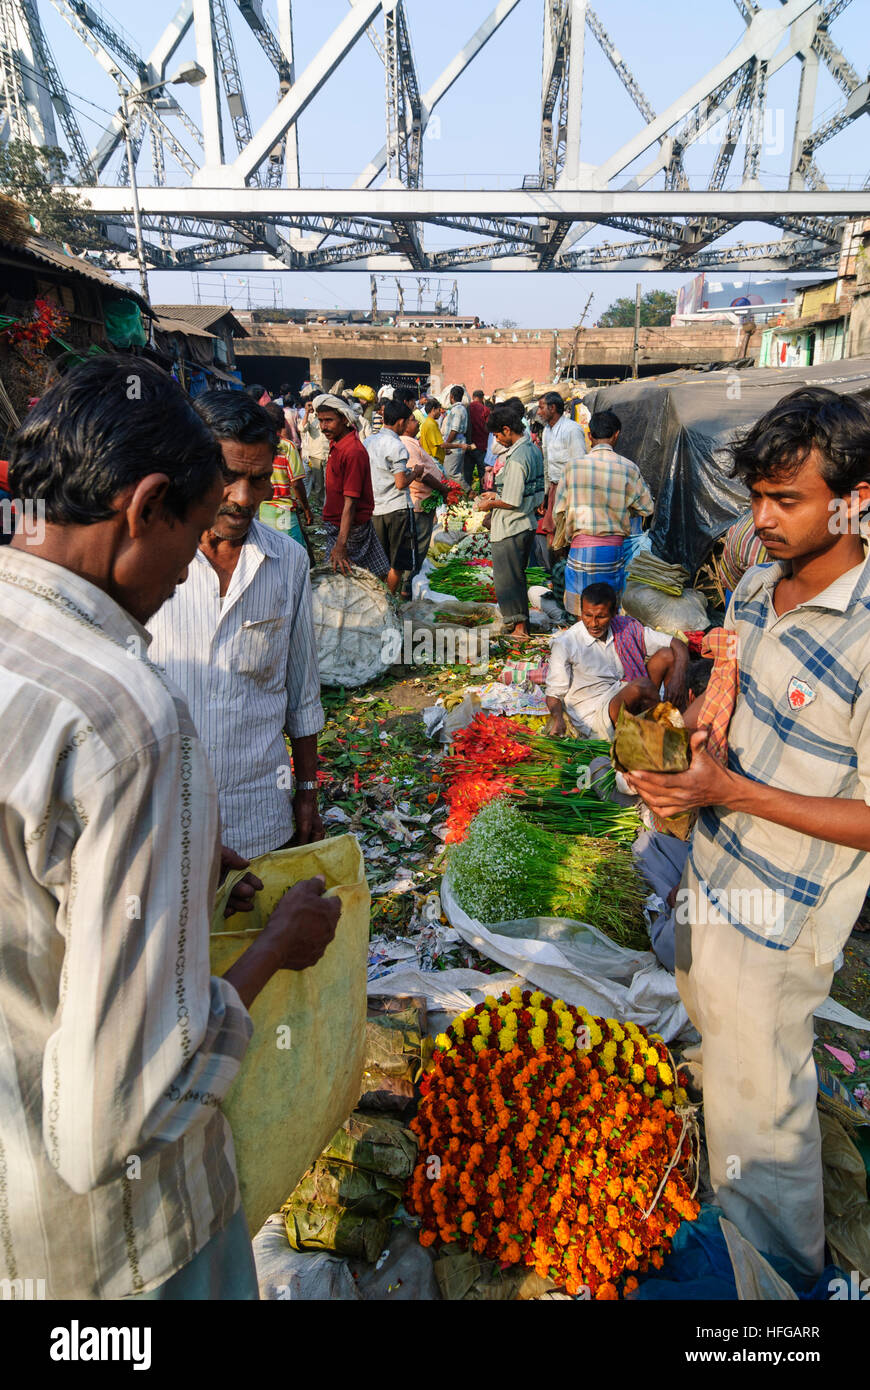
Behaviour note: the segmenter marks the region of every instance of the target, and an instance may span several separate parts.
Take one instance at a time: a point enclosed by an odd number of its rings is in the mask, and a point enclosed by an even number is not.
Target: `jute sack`
[[[316,965],[304,971],[279,971],[255,999],[250,1010],[255,1030],[238,1075],[222,1105],[233,1133],[242,1202],[251,1233],[256,1232],[271,1213],[276,1212],[355,1106],[361,1088],[365,1039],[366,985],[370,900],[361,850],[354,835],[342,835],[309,845],[278,851],[251,860],[250,870],[265,883],[252,912],[222,916],[231,890],[248,870],[233,871],[226,879],[215,901],[210,942],[211,973],[222,976],[259,934],[280,898],[294,883],[317,874],[325,875],[327,894],[341,898],[342,910],[334,939]]]

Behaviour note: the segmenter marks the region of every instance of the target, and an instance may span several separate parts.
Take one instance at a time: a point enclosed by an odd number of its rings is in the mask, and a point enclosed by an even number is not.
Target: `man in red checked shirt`
[[[348,574],[353,564],[368,569],[379,578],[385,579],[389,572],[389,561],[371,523],[374,505],[369,456],[359,437],[356,426],[356,414],[344,399],[324,393],[315,399],[314,408],[320,429],[330,445],[325,474],[325,497],[322,518],[327,540],[327,556],[333,570]]]

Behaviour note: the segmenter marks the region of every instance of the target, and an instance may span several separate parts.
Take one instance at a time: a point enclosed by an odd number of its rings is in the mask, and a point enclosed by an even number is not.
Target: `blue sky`
[[[537,168],[543,19],[543,0],[523,0],[438,108],[439,124],[424,142],[424,184],[432,188],[514,187]],[[593,0],[594,8],[656,111],[663,110],[739,41],[745,26],[732,0]],[[303,185],[347,186],[384,142],[384,73],[373,47],[364,35],[302,117],[299,128]],[[590,293],[594,296],[586,322],[593,322],[615,297],[634,293],[635,274],[510,274],[490,272],[459,275],[460,310],[494,323],[510,317],[523,326],[567,327],[577,322]],[[251,275],[249,288],[237,272],[200,274],[201,298],[214,302],[224,297],[240,306],[272,302],[306,308],[368,305],[369,276],[360,272]],[[599,163],[638,130],[643,121],[591,34],[587,29],[581,158]],[[492,8],[493,0],[405,0],[421,89],[425,90]],[[114,101],[112,84],[47,0],[38,0],[42,21],[88,144],[93,144]],[[773,111],[761,163],[762,183],[785,187],[799,68],[792,62],[771,80],[768,102]],[[868,171],[867,115],[822,148],[818,158],[831,186],[862,186]],[[348,0],[296,0],[294,11],[297,75],[348,11]],[[273,104],[274,72],[238,15],[233,28],[254,128]],[[106,0],[103,9],[146,55],[176,8],[175,0],[151,0],[148,5]],[[869,0],[855,0],[833,27],[833,36],[863,78],[870,67]],[[187,273],[150,273],[155,302],[186,302],[195,296]],[[837,111],[845,98],[822,67],[816,106],[817,123]],[[694,148],[685,164],[692,183],[703,187],[716,151],[708,145]],[[427,229],[425,241],[431,251],[456,243],[462,236],[445,229]],[[677,288],[688,276],[642,276],[643,288]],[[198,119],[197,92],[177,87],[178,97]],[[746,240],[770,239],[770,230],[757,225],[743,230]],[[185,175],[168,158],[167,181],[182,183]],[[587,241],[628,239],[621,232],[593,233]],[[732,183],[740,178],[743,154],[741,146],[732,165]],[[178,56],[194,57],[192,32]],[[140,182],[150,182],[148,160],[142,155]],[[406,303],[413,304],[416,290],[406,280]],[[225,140],[232,153],[232,130],[225,119]],[[264,10],[275,24],[272,3],[265,0]]]

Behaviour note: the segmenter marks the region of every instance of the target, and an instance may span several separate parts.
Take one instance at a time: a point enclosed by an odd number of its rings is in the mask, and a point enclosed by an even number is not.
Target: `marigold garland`
[[[410,1182],[407,1204],[423,1218],[420,1243],[455,1242],[505,1266],[525,1263],[575,1296],[587,1289],[594,1299],[614,1299],[636,1287],[635,1272],[659,1266],[682,1219],[694,1220],[699,1210],[686,1179],[692,1142],[673,1106],[687,1103],[662,1040],[634,1024],[596,1017],[545,995],[516,988],[459,1016],[437,1039],[432,1071],[423,1079],[421,1105],[411,1126],[420,1141],[419,1158]],[[654,1210],[648,1213],[668,1165],[680,1150]]]

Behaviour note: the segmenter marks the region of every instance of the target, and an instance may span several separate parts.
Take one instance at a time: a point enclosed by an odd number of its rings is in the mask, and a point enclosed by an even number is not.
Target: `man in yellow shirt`
[[[424,450],[442,466],[445,458],[444,440],[438,422],[443,410],[437,398],[429,398],[425,405],[425,420],[420,429],[419,441]]]

